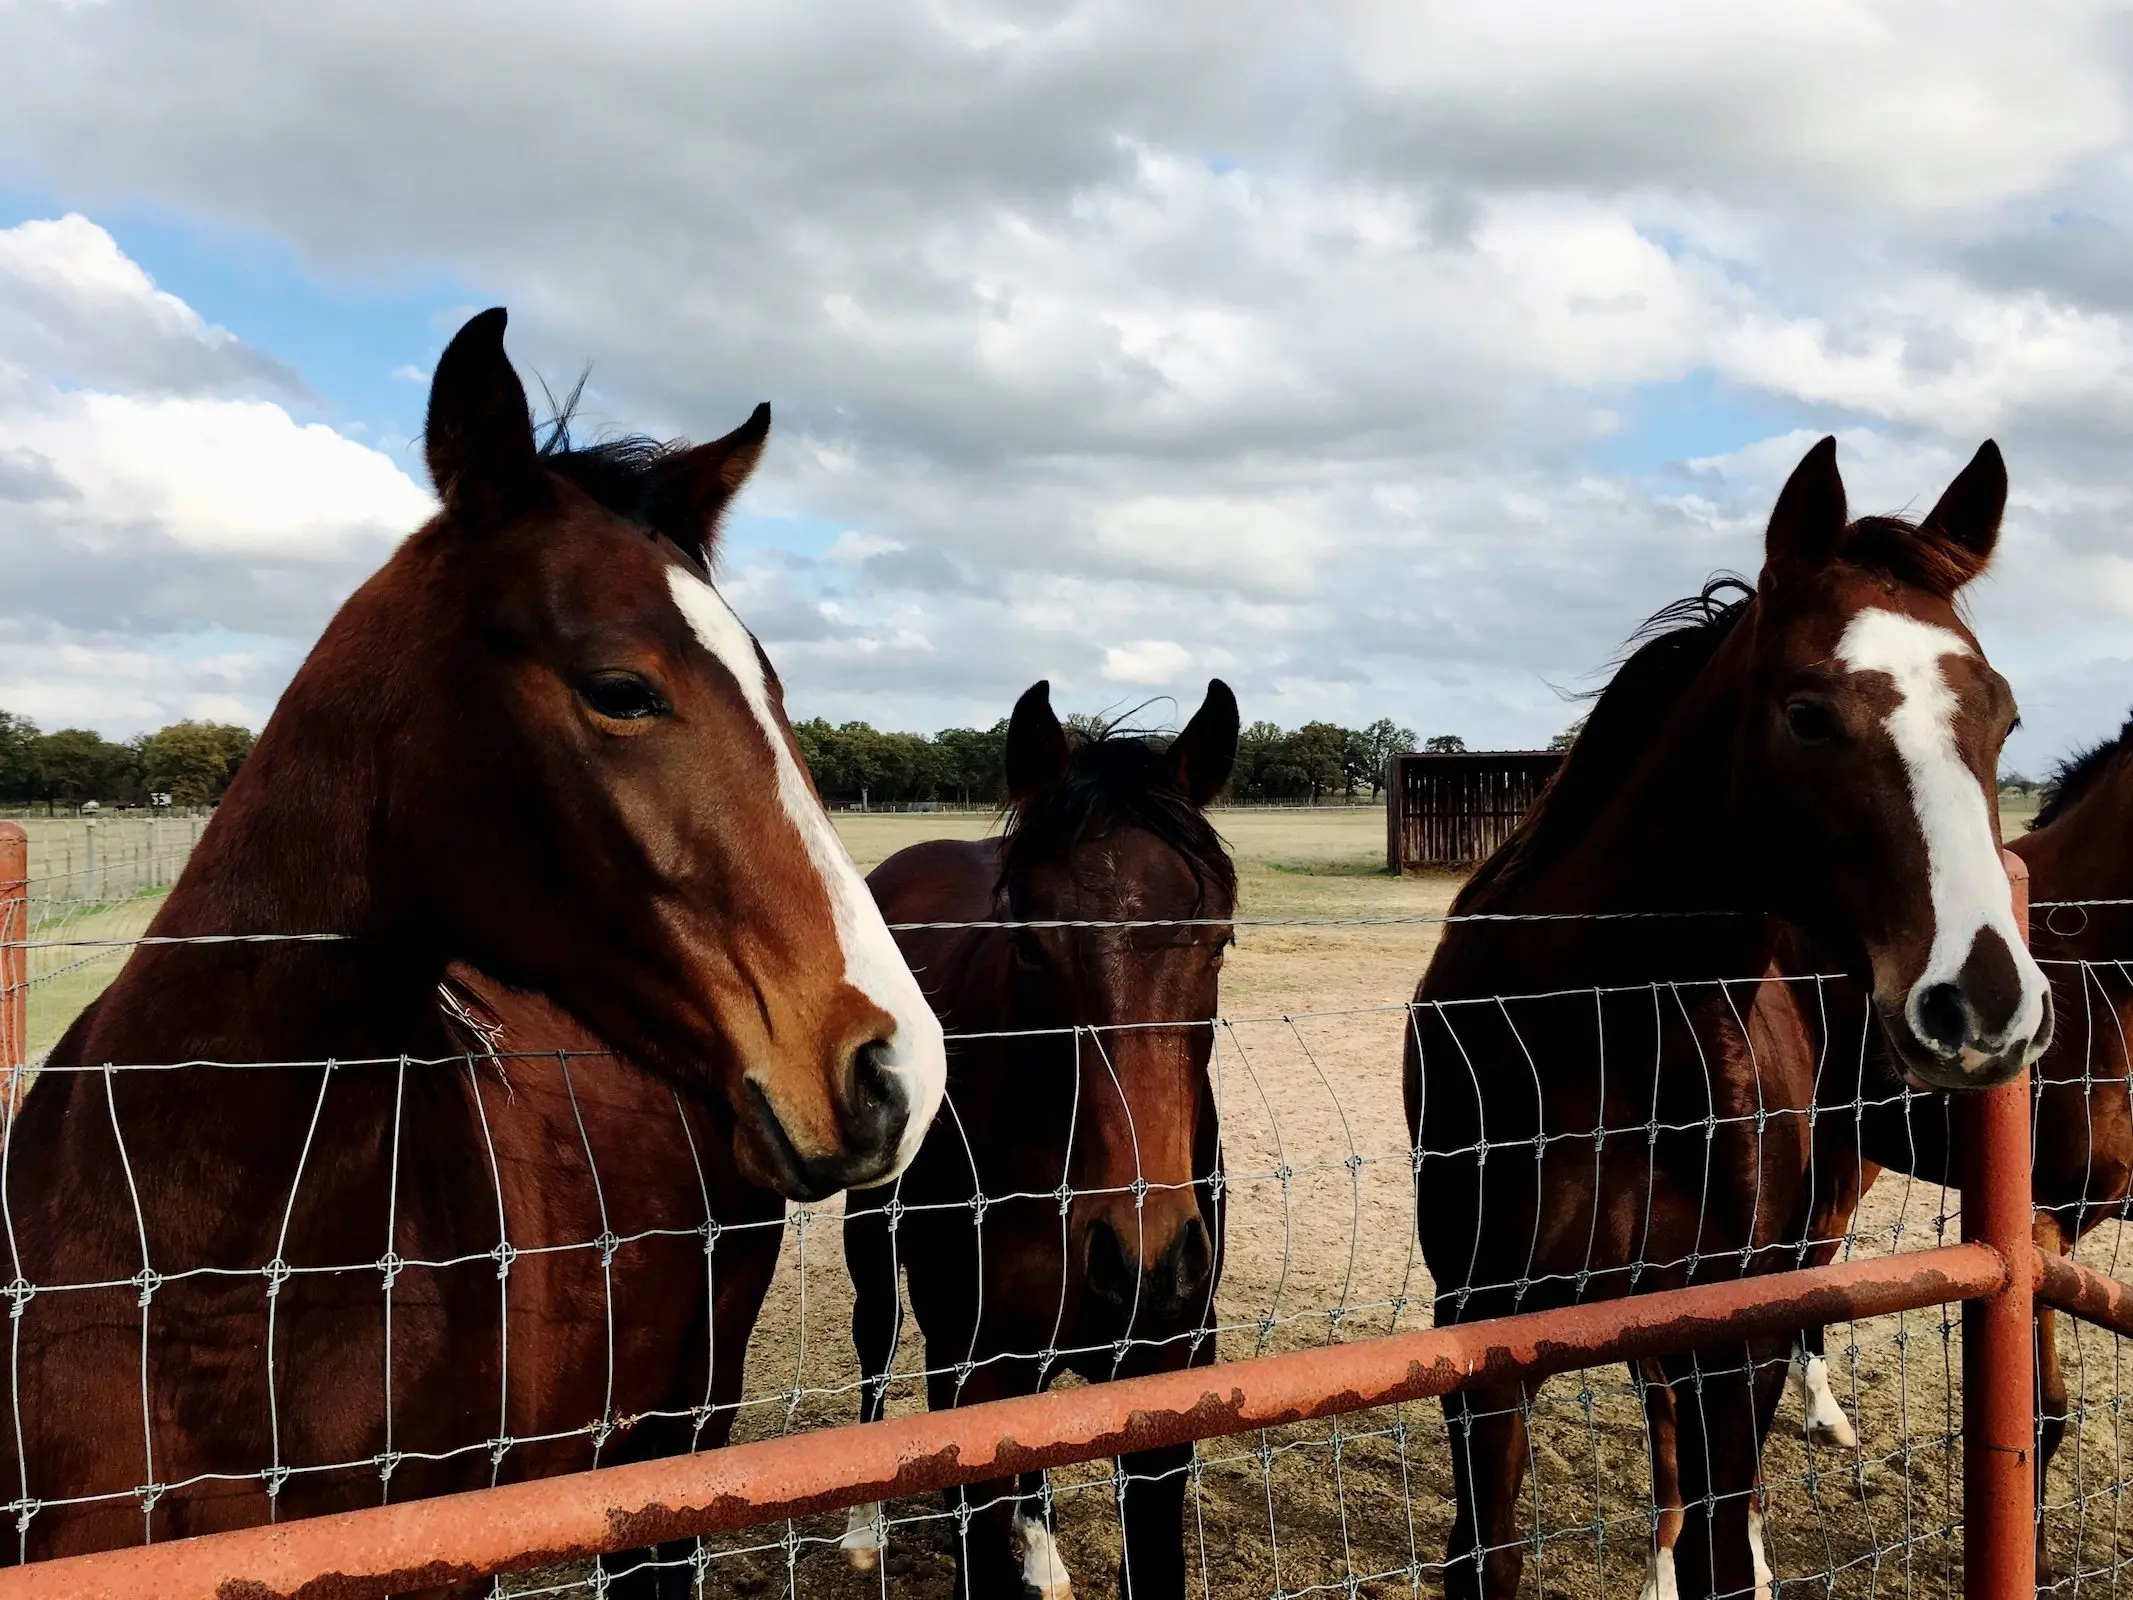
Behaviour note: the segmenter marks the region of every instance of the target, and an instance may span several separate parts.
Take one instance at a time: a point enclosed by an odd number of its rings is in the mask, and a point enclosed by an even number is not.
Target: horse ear
[[[767,402],[758,404],[745,422],[720,439],[676,453],[661,463],[657,472],[668,495],[681,506],[701,532],[700,543],[707,567],[711,563],[724,511],[755,468],[763,452],[771,426],[771,408]]]
[[[1204,702],[1169,749],[1180,788],[1196,807],[1205,807],[1223,791],[1234,765],[1240,732],[1240,717],[1234,694],[1221,679],[1211,679]]]
[[[1012,802],[1020,803],[1063,778],[1068,767],[1069,751],[1064,731],[1050,705],[1048,680],[1040,680],[1022,695],[1013,709],[1006,740],[1005,763],[1008,794]]]
[[[1813,446],[1791,474],[1778,498],[1766,534],[1765,576],[1781,580],[1815,572],[1835,556],[1848,521],[1845,491],[1836,463],[1836,439],[1831,435]]]
[[[432,479],[448,512],[462,524],[481,528],[501,521],[539,491],[543,481],[525,392],[502,347],[507,314],[501,306],[478,313],[459,330],[441,356],[433,378],[425,427],[425,452]]]
[[[1953,482],[1921,524],[1921,530],[1939,537],[1959,576],[1956,587],[1983,572],[1995,548],[2008,493],[2008,481],[2004,461],[1995,442],[1988,439]]]

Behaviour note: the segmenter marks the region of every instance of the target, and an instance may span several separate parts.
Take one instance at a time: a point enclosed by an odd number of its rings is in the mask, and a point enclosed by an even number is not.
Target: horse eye
[[[1838,735],[1838,724],[1829,706],[1816,701],[1796,700],[1785,705],[1786,724],[1794,737],[1805,743],[1817,743],[1830,741]]]
[[[1035,970],[1042,966],[1042,951],[1031,929],[1023,928],[1014,931],[1011,946],[1016,965],[1026,970]]]
[[[600,716],[615,720],[636,720],[665,715],[670,708],[656,690],[633,674],[621,672],[602,672],[591,675],[581,686],[578,693],[590,709]]]

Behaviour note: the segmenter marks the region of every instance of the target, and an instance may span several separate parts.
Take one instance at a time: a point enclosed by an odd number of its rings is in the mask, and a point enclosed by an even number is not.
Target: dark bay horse
[[[1963,1089],[2005,1081],[2049,1041],[2050,994],[2016,929],[1997,847],[1995,762],[2015,705],[1955,609],[1954,597],[1991,559],[2007,485],[1998,450],[1987,444],[1922,522],[1849,517],[1831,439],[1797,467],[1775,505],[1756,587],[1723,606],[1712,592],[1666,613],[1598,699],[1576,745],[1541,801],[1459,895],[1454,913],[1566,917],[1565,921],[1452,923],[1421,984],[1406,1053],[1406,1105],[1418,1144],[1417,1221],[1443,1323],[1788,1268],[1810,1247],[1819,1194],[1809,1132],[1817,1057],[1812,1021],[1784,974],[1795,929],[1864,977],[1892,1053],[1918,1081]],[[1663,1363],[1678,1410],[1684,1522],[1675,1554],[1680,1593],[1698,1600],[1755,1586],[1749,1502],[1790,1345],[1783,1338],[1685,1354]],[[1447,1554],[1449,1594],[1507,1600],[1523,1567],[1514,1518],[1526,1451],[1523,1393],[1515,1384],[1461,1393],[1446,1401],[1458,1505]]]
[[[899,1268],[923,1337],[931,1409],[1039,1392],[1064,1369],[1093,1381],[1208,1363],[1223,1236],[1217,1112],[1208,1076],[1221,963],[1236,891],[1233,865],[1202,809],[1228,781],[1240,732],[1236,699],[1218,679],[1182,733],[1166,748],[1123,734],[1069,744],[1039,682],[1015,706],[1005,752],[1011,812],[1003,839],[918,844],[885,860],[868,880],[889,922],[1011,922],[1038,926],[909,930],[897,936],[949,1035],[949,1103],[898,1185],[850,1196],[844,1230],[865,1421],[879,1417],[902,1323]],[[972,1513],[957,1552],[959,1593],[980,1600],[1036,1589],[1046,1600],[1066,1600],[1071,1587],[1036,1480],[981,1483],[950,1497]],[[1121,1596],[1181,1600],[1186,1586],[1182,1521],[1190,1446],[1123,1458]],[[880,1557],[880,1507],[854,1508],[844,1544],[855,1565],[869,1571]],[[1188,926],[1106,927],[1151,920]]]
[[[9,1396],[16,1559],[34,1559],[484,1485],[690,1442],[708,1358],[705,1209],[741,1215],[894,1176],[915,1152],[946,1082],[940,1029],[811,790],[766,659],[711,582],[716,525],[764,447],[768,407],[711,445],[538,446],[497,310],[472,318],[438,361],[425,441],[443,509],[341,608],[298,673],[149,931],[156,939],[270,935],[270,942],[144,944],[54,1052],[5,1143],[5,1223],[19,1319]],[[464,1058],[464,1029],[439,987],[456,962],[529,1000],[503,1003],[505,1029],[543,1049],[600,1048],[542,1069]],[[679,1413],[679,1426],[610,1438],[615,1421],[639,1411]],[[753,1315],[750,1286],[736,1280],[731,1315]]]

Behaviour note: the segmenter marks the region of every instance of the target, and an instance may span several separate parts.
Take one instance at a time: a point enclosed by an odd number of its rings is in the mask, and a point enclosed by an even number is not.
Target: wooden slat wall
[[[1389,869],[1473,865],[1500,846],[1561,762],[1560,752],[1537,751],[1402,755],[1395,758],[1387,789]]]

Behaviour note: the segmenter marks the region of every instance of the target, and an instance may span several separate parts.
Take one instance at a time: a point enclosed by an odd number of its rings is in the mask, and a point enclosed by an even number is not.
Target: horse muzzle
[[[828,1096],[827,1115],[798,1116],[767,1086],[764,1074],[752,1072],[745,1079],[736,1136],[736,1155],[745,1176],[797,1202],[815,1202],[847,1188],[869,1186],[893,1176],[904,1165],[912,1112],[905,1075],[893,1069],[888,1041],[874,1039],[857,1048],[836,1077],[836,1091]]]

